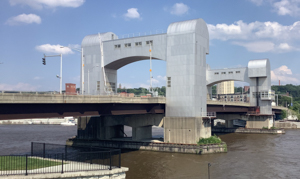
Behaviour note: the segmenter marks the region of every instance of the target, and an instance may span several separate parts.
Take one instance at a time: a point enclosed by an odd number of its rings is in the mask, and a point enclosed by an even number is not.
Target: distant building
[[[223,81],[225,82],[218,83],[217,86],[217,94],[234,94],[234,81]]]
[[[244,86],[244,93],[248,92],[250,88],[250,86]]]
[[[122,97],[134,97],[135,96],[134,93],[133,93],[122,92],[118,94]]]
[[[69,95],[76,95],[77,94],[76,89],[76,84],[68,83],[65,84],[66,94]]]

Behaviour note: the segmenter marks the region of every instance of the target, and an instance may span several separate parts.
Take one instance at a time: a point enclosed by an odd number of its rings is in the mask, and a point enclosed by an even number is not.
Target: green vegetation
[[[279,129],[276,127],[272,127],[269,129]]]
[[[26,168],[26,157],[24,156],[0,156],[0,171],[9,170],[25,170]],[[27,168],[28,170],[33,169],[43,168],[53,166],[61,165],[61,162],[58,162],[41,159],[34,158],[28,157],[27,160],[28,163]]]
[[[125,92],[129,93],[133,93],[137,96],[142,96],[148,94],[150,94],[149,89],[144,88],[140,87],[141,88],[132,88],[134,89],[130,88],[126,89],[127,88],[118,88],[117,91],[118,93]],[[153,88],[153,91],[158,91],[158,95],[161,96],[165,96],[166,94],[166,87],[164,86],[160,87],[162,88],[158,87]]]
[[[282,110],[281,117],[282,119],[287,118],[287,111],[286,110]]]
[[[262,129],[268,129],[268,127],[262,127]]]
[[[212,136],[208,138],[204,138],[198,139],[200,140],[196,143],[199,145],[208,144],[217,144],[222,143],[222,141],[218,136],[214,135],[215,136]]]
[[[223,144],[224,150],[224,152],[227,152],[228,148],[227,150],[227,144],[225,143]]]

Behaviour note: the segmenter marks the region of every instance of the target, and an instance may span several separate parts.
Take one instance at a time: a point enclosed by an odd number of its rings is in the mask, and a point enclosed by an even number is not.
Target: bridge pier
[[[151,139],[152,137],[152,126],[143,126],[141,127],[132,127],[132,140],[136,140]]]
[[[264,127],[267,127],[269,130],[273,125],[273,116],[250,116],[246,122],[246,128],[260,128],[260,129]]]
[[[124,138],[124,125],[132,127],[132,140],[136,140],[151,139],[152,137],[152,125],[160,126],[164,123],[162,121],[165,115],[161,114],[144,114],[142,115],[122,115],[114,116],[110,115],[106,116],[89,116],[79,117],[78,121],[78,125],[77,138],[82,139],[88,139],[109,140],[115,138]]]
[[[232,114],[218,114],[217,112],[217,118],[226,120],[225,121],[225,124],[226,128],[233,128],[233,121],[234,119],[238,119],[245,120],[246,122],[246,128],[258,128],[260,129],[264,127],[271,128],[273,125],[273,116],[271,115],[250,115]]]
[[[194,144],[201,138],[206,138],[211,136],[211,123],[210,119],[199,117],[165,117],[164,124],[164,141],[170,143]]]

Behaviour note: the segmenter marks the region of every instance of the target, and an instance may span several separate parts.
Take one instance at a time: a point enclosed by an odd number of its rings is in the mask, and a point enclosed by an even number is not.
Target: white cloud
[[[39,80],[43,78],[41,77],[37,76],[33,78],[35,80]]]
[[[140,15],[137,8],[131,8],[126,11],[128,12],[124,14],[125,19],[129,20],[130,19],[141,19]]]
[[[250,0],[250,1],[259,6],[263,4],[264,3],[268,4],[272,7],[274,12],[275,12],[279,15],[283,15],[298,16],[300,15],[300,0]]]
[[[282,40],[300,39],[299,33],[300,27],[300,21],[295,22],[291,25],[287,26],[282,25],[277,22],[271,22],[269,21],[265,22],[261,22],[257,21],[249,23],[245,23],[241,20],[231,24],[218,24],[216,25],[208,24],[209,33],[210,35],[210,39],[228,40],[231,39],[254,39],[269,38],[273,39]]]
[[[76,8],[84,4],[85,0],[9,0],[9,1],[12,6],[17,5],[26,5],[31,7],[35,9],[42,9],[46,7],[47,8],[65,7],[69,7]]]
[[[278,83],[280,79],[281,84],[299,84],[300,80],[297,78],[295,78],[295,74],[294,76],[292,72],[287,66],[284,65],[280,67],[271,71],[271,79],[273,83],[274,84],[278,84]]]
[[[249,0],[258,6],[262,5],[264,0]]]
[[[293,48],[287,43],[282,43],[280,44],[279,45],[279,49],[285,50],[289,50]]]
[[[34,86],[30,84],[26,83],[19,83],[14,85],[6,84],[0,84],[0,90],[3,91],[35,91],[40,87],[38,86]]]
[[[170,13],[174,15],[179,15],[177,16],[183,15],[188,13],[189,7],[186,5],[182,3],[178,3],[174,4],[170,10]]]
[[[272,5],[277,13],[277,14],[282,15],[299,16],[300,14],[300,0],[282,0],[278,2],[276,2]]]
[[[251,42],[247,43],[239,42],[233,42],[233,44],[245,47],[248,51],[253,52],[255,52],[260,53],[273,51],[275,47],[274,43],[266,41],[258,41],[256,42]]]
[[[278,52],[283,52],[295,50],[299,50],[299,47],[293,46],[290,44],[299,44],[300,40],[299,32],[300,30],[300,21],[295,22],[291,25],[282,25],[277,22],[269,22],[271,21],[264,22],[254,21],[256,22],[246,23],[241,20],[231,24],[218,24],[216,25],[208,24],[208,28],[210,36],[210,39],[216,39],[224,41],[231,40],[235,40],[234,44],[242,46],[253,52],[265,52],[270,51],[277,52],[276,50],[280,50]],[[243,40],[239,41],[236,40]]]
[[[57,45],[45,44],[42,45],[40,45],[35,47],[36,49],[37,50],[44,53],[48,53],[63,54],[73,54],[73,51],[69,48],[60,48],[63,46],[58,44]]]
[[[20,15],[13,17],[9,18],[6,22],[6,24],[11,25],[15,25],[30,24],[34,23],[39,24],[41,23],[41,19],[38,15],[32,14],[20,14]]]

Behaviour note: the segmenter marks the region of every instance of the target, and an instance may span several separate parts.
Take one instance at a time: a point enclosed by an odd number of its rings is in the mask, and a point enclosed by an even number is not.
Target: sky
[[[46,58],[46,66],[42,64],[43,55],[53,55],[62,53],[63,63],[63,83],[75,83],[78,88],[80,84],[81,53],[69,48],[59,48],[63,46],[80,48],[82,39],[88,35],[106,32],[113,32],[120,37],[133,34],[166,33],[169,24],[174,22],[200,18],[204,19],[208,26],[210,39],[210,53],[206,56],[207,62],[212,69],[240,67],[246,67],[249,60],[269,58],[271,65],[272,85],[278,85],[279,79],[284,84],[300,85],[300,0],[199,0],[185,0],[179,1],[167,0],[163,1],[159,0],[143,1],[135,0],[21,0],[0,0],[0,90],[17,91],[59,91],[59,79],[55,76],[60,74],[60,57]],[[133,63],[118,69],[118,83],[127,88],[149,87],[149,60]],[[166,62],[161,60],[153,60],[153,87],[165,86]],[[244,83],[236,82],[236,86],[244,85]]]

